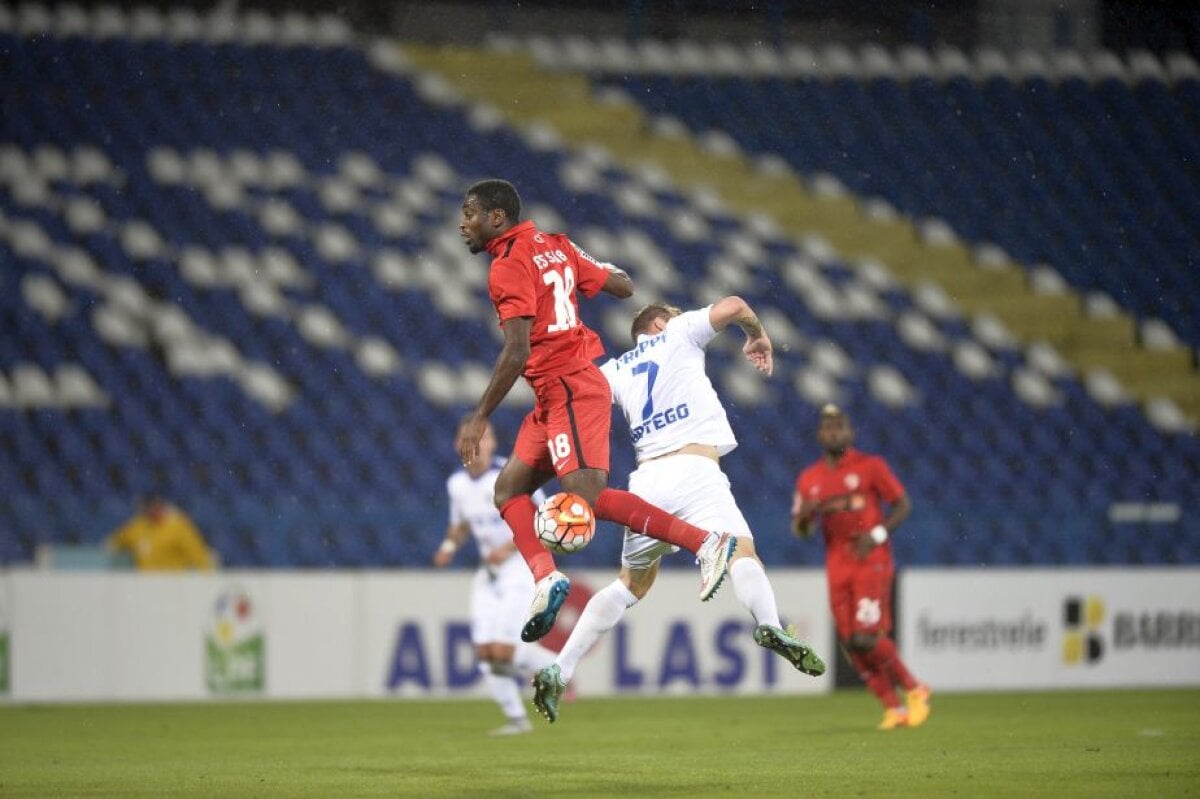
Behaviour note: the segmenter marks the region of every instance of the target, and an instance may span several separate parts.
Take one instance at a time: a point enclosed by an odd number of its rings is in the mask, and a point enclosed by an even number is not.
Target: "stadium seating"
[[[486,296],[486,261],[464,251],[455,227],[462,189],[480,176],[510,176],[538,221],[567,231],[594,254],[629,266],[644,294],[694,306],[736,292],[759,307],[782,351],[774,379],[761,382],[741,360],[735,335],[715,344],[710,360],[742,445],[726,466],[768,563],[818,563],[822,550],[786,533],[792,486],[797,470],[815,458],[815,408],[832,399],[851,409],[862,447],[885,453],[913,496],[917,511],[895,544],[908,564],[1196,563],[1200,526],[1180,513],[1200,496],[1200,445],[1181,425],[1154,424],[1120,387],[1082,375],[1049,348],[1021,346],[998,320],[968,315],[935,284],[906,285],[878,260],[847,255],[817,235],[797,240],[767,216],[741,213],[717,193],[682,185],[661,167],[629,168],[600,148],[573,148],[550,126],[520,127],[389,43],[362,44],[335,19],[60,8],[0,7],[0,67],[9,100],[0,123],[0,351],[0,563],[28,562],[39,543],[96,544],[130,512],[136,495],[161,492],[191,513],[227,566],[368,567],[426,565],[445,528],[444,478],[456,465],[450,439],[457,418],[481,392],[500,340]],[[1158,317],[1188,344],[1200,342],[1194,309],[1155,298],[1155,285],[1195,294],[1197,273],[1181,269],[1195,244],[1196,180],[1170,159],[1195,156],[1195,127],[1185,128],[1195,76],[1135,85],[1067,79],[1054,89],[1000,74],[986,80],[898,81],[876,75],[734,77],[735,56],[724,51],[729,76],[646,74],[621,80],[622,88],[696,132],[726,129],[706,143],[775,155],[912,216],[945,218],[962,235],[995,241],[1017,259],[1049,263],[1079,289],[1103,288],[1135,314]],[[1039,147],[1038,178],[1006,166],[1024,153],[1004,136],[986,152],[956,130],[1002,124],[998,109],[1018,110]],[[1117,119],[1096,133],[1096,158],[1076,165],[1112,198],[1111,215],[1095,214],[1066,177],[1090,114]],[[624,344],[631,307],[601,298],[582,311],[614,350]],[[609,529],[571,565],[615,564],[617,536]],[[529,394],[521,388],[497,415],[502,439],[511,438]],[[1097,274],[1079,253],[1081,243],[1115,252],[1113,273]],[[824,125],[768,125],[782,103],[794,120],[823,115]],[[615,448],[614,483],[633,467],[624,443]],[[585,79],[574,84],[580,102],[607,102]],[[989,217],[985,200],[1009,204],[1011,217]],[[881,144],[852,120],[896,134]],[[1054,228],[1027,237],[1034,218],[1053,219]],[[590,72],[591,50],[563,53]],[[1128,144],[1147,125],[1165,139]]]

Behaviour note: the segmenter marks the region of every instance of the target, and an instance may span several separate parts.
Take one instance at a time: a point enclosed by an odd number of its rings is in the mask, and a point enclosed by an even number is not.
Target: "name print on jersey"
[[[667,333],[664,332],[652,338],[646,339],[640,342],[632,349],[614,359],[617,370],[628,365],[642,356],[648,350],[667,341]],[[635,369],[634,374],[639,372]]]
[[[642,423],[631,430],[632,438],[635,443],[642,437],[653,430],[659,430],[675,422],[685,419],[690,415],[687,403],[682,403],[674,407],[655,413],[644,419]]]

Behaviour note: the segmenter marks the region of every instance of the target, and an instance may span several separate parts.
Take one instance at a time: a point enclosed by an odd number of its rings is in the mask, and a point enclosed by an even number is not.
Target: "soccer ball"
[[[560,553],[571,553],[583,549],[592,539],[595,529],[595,518],[589,503],[579,495],[567,492],[560,492],[546,499],[538,509],[535,518],[535,528],[542,543],[549,550]]]

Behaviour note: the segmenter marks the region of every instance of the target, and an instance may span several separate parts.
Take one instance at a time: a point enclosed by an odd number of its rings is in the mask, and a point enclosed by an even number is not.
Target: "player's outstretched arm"
[[[610,272],[602,288],[604,292],[621,299],[625,299],[632,296],[634,288],[632,280],[626,272],[610,264],[603,265]]]
[[[501,351],[494,365],[491,377],[474,413],[461,427],[455,444],[463,464],[468,466],[478,455],[478,444],[484,433],[488,418],[508,393],[523,372],[530,355],[530,329],[533,321],[532,317],[514,317],[504,321],[503,326],[505,341]]]
[[[710,322],[715,330],[722,331],[731,324],[736,324],[743,330],[747,339],[743,347],[743,352],[749,361],[760,371],[769,376],[773,371],[773,346],[760,320],[747,302],[739,296],[729,296],[713,304],[710,309]]]

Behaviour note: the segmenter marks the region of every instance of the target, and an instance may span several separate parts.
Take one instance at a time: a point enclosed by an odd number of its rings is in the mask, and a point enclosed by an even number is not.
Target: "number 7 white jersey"
[[[681,314],[671,319],[657,336],[642,335],[634,348],[604,363],[600,368],[611,385],[614,404],[619,405],[628,423],[638,462],[674,451],[688,444],[713,445],[721,456],[734,449],[737,443],[720,400],[705,370],[705,347],[717,334],[710,322],[710,311],[708,307]]]

